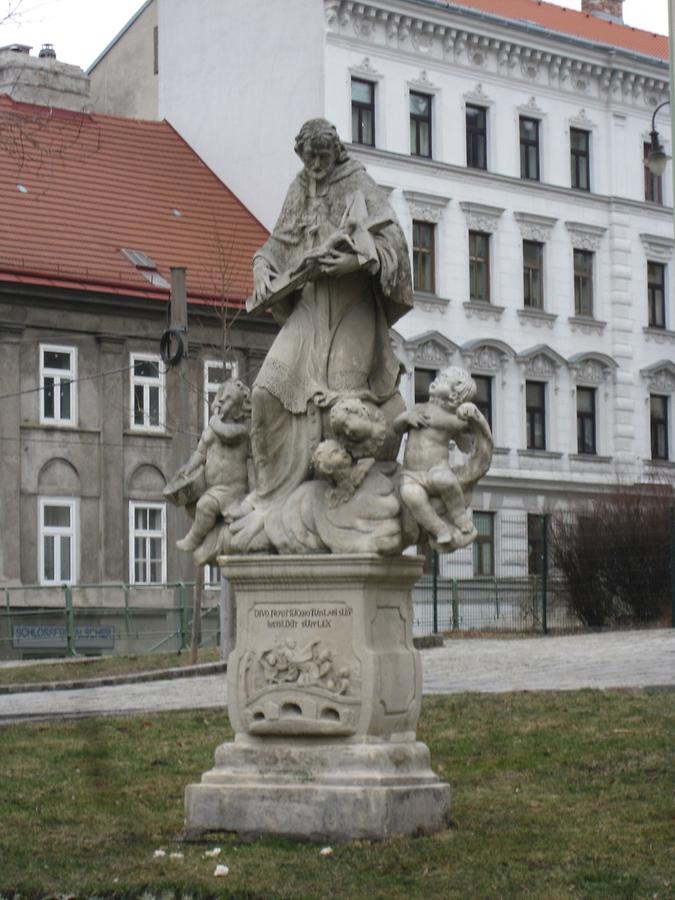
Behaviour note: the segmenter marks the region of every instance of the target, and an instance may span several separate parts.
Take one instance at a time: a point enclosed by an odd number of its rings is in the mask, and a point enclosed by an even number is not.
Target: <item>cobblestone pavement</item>
[[[491,692],[620,688],[625,687],[675,687],[675,633],[674,629],[515,639],[458,639],[447,641],[444,647],[422,651],[425,693]],[[134,713],[226,705],[226,675],[218,675],[56,692],[41,692],[0,696],[0,723],[29,719],[99,714]]]

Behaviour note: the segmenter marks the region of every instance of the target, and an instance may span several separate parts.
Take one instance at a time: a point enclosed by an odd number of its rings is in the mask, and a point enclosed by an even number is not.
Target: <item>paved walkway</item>
[[[443,648],[422,651],[425,693],[493,692],[621,688],[662,687],[675,688],[675,633],[674,629],[518,639],[458,639],[447,641]],[[226,706],[226,675],[218,675],[64,691],[0,695],[0,724],[23,720],[82,715],[136,713],[190,708]]]

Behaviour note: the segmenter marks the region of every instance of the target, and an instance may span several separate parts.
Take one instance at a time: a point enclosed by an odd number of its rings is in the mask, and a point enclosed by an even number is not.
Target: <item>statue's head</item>
[[[429,397],[440,399],[455,407],[466,401],[471,400],[476,394],[476,385],[469,372],[460,367],[452,366],[441,370],[429,387]]]
[[[240,379],[230,379],[218,387],[211,408],[212,414],[218,414],[223,421],[228,419],[237,420],[248,417],[251,411],[250,390]]]
[[[330,427],[334,434],[344,440],[353,456],[359,458],[377,454],[381,448],[386,438],[386,421],[382,412],[372,404],[367,404],[358,398],[348,397],[337,401],[331,409],[330,416]]]
[[[313,466],[317,474],[330,478],[347,472],[351,469],[353,461],[349,453],[343,446],[333,439],[326,439],[319,444],[315,450],[312,459]]]
[[[295,139],[295,152],[303,161],[306,170],[316,181],[322,181],[331,173],[337,164],[345,162],[348,158],[347,152],[339,137],[335,126],[324,118],[306,120]]]

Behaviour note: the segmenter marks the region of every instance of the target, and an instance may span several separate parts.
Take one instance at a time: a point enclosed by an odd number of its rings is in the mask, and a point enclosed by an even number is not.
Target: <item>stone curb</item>
[[[196,665],[114,676],[109,676],[98,678],[45,683],[0,685],[0,695],[47,691],[58,691],[93,688],[149,682],[215,674],[227,671],[227,662],[215,662]]]

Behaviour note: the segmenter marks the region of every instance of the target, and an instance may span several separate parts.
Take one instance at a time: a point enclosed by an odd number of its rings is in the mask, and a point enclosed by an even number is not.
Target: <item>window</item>
[[[661,328],[666,328],[665,315],[665,265],[653,262],[648,262],[648,323],[650,327]]]
[[[221,576],[220,569],[217,565],[210,563],[204,566],[204,585],[206,590],[216,590],[220,588],[220,580]]]
[[[490,302],[490,234],[470,230],[469,238],[470,300],[475,301]]]
[[[38,543],[38,579],[40,584],[74,584],[77,579],[77,502],[74,498],[39,498],[38,521],[39,530]]]
[[[477,535],[476,539],[473,544],[473,576],[494,576],[494,513],[475,512],[473,517]]]
[[[546,449],[546,409],[545,402],[546,386],[544,382],[526,381],[526,415],[527,449],[542,450]]]
[[[374,83],[353,78],[351,82],[352,104],[352,142],[370,146],[375,146],[375,103],[374,99],[375,87]]]
[[[164,377],[160,367],[160,357],[156,355],[131,354],[131,384],[132,428],[151,430],[164,430]]]
[[[77,425],[76,394],[74,382],[77,376],[76,370],[77,352],[75,348],[50,345],[40,345],[40,384],[41,388],[40,413],[40,422],[44,424]]]
[[[415,290],[430,293],[435,293],[435,225],[425,222],[413,221],[413,284]]]
[[[658,176],[652,173],[646,165],[644,167],[644,186],[645,200],[659,204],[663,204],[663,195],[662,176]],[[643,146],[643,159],[646,160],[651,152],[652,146],[650,142],[645,142]]]
[[[410,139],[411,155],[431,158],[432,152],[432,97],[426,94],[410,91]]]
[[[593,273],[594,253],[589,251],[574,249],[574,285],[575,315],[593,317]]]
[[[574,128],[570,128],[570,135],[571,163],[571,184],[572,188],[588,191],[590,190],[590,132]]]
[[[204,425],[208,424],[211,414],[211,407],[218,387],[226,380],[237,377],[237,365],[229,362],[224,364],[222,361],[214,360],[206,360],[204,363],[204,384],[203,388],[204,402]]]
[[[415,368],[414,373],[414,400],[415,404],[420,403],[426,403],[429,399],[429,388],[431,384],[437,376],[437,371],[427,369]]]
[[[592,455],[596,454],[596,390],[588,387],[578,387],[576,392],[577,406],[577,441],[578,453]]]
[[[652,394],[650,397],[650,423],[651,445],[651,458],[654,460],[669,460],[669,448],[668,433],[669,429],[668,416],[668,397],[666,396]]]
[[[525,308],[543,310],[543,244],[533,241],[523,240],[523,247],[524,304]]]
[[[165,505],[130,501],[130,583],[135,584],[160,584],[166,581],[165,533]]]
[[[476,385],[476,394],[473,401],[485,418],[492,429],[492,377],[487,376],[473,375],[473,379]]]
[[[531,514],[527,514],[528,567],[528,575],[541,577],[544,573],[547,561],[546,554],[548,519],[547,515]]]
[[[466,144],[467,166],[485,170],[487,166],[487,110],[481,106],[466,105]]]
[[[539,181],[540,177],[539,160],[539,120],[521,116],[519,121],[520,141],[520,158],[521,178]]]

